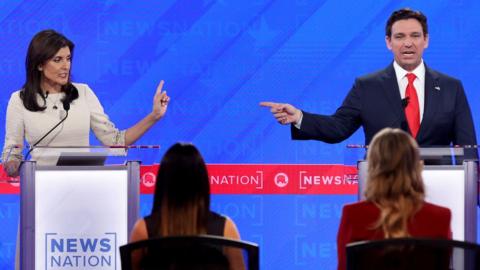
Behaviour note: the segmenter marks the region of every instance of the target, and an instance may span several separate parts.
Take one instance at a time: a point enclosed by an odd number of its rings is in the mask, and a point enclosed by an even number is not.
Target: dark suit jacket
[[[332,116],[312,114],[307,112],[303,112],[303,118],[300,130],[292,126],[292,138],[299,140],[313,139],[331,143],[341,142],[349,137],[362,125],[365,135],[365,144],[369,144],[374,135],[384,127],[400,128],[410,133],[406,119],[393,64],[391,64],[384,70],[358,78],[343,103]],[[452,144],[459,145],[476,145],[476,136],[469,105],[466,98],[462,84],[459,80],[440,73],[431,69],[426,66],[425,83],[425,94],[424,113],[419,132],[416,139],[420,146],[444,146]]]
[[[338,269],[345,269],[346,259],[345,255],[346,249],[346,244],[364,240],[376,240],[384,238],[382,230],[375,230],[371,229],[378,219],[380,215],[380,209],[371,202],[363,201],[352,204],[343,206],[342,215],[337,237]],[[451,229],[450,225],[451,219],[451,213],[449,209],[425,202],[421,209],[414,215],[411,221],[408,225],[409,234],[413,237],[438,238],[451,239]]]

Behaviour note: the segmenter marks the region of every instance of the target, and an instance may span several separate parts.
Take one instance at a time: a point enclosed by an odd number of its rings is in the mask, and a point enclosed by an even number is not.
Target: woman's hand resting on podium
[[[3,164],[4,171],[6,172],[9,177],[16,177],[19,175],[19,171],[18,170],[20,165],[20,161],[16,160],[11,160],[4,163]]]

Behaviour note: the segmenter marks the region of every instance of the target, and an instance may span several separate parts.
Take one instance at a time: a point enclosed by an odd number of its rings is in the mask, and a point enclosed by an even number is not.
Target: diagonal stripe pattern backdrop
[[[0,138],[3,143],[6,106],[11,93],[21,87],[25,78],[24,63],[28,43],[34,34],[42,29],[53,28],[63,33],[76,44],[73,66],[73,81],[87,83],[96,93],[113,122],[122,129],[127,128],[150,112],[154,92],[159,81],[163,79],[171,101],[166,117],[148,132],[137,144],[162,144],[161,153],[145,156],[145,163],[157,162],[168,146],[178,141],[190,141],[197,145],[208,163],[325,164],[353,163],[359,155],[346,149],[346,144],[362,144],[364,140],[362,130],[343,143],[333,145],[311,141],[290,141],[289,127],[277,125],[267,109],[257,106],[260,101],[288,102],[307,111],[330,114],[340,105],[356,77],[386,67],[393,59],[386,47],[384,40],[385,21],[393,10],[405,7],[421,10],[427,15],[430,29],[430,46],[423,57],[429,66],[462,80],[473,112],[476,130],[480,132],[480,81],[477,76],[480,65],[480,16],[480,2],[474,0],[440,1],[312,0],[256,0],[240,1],[218,0],[179,0],[145,1],[116,0],[84,1],[37,0],[33,1],[6,0],[0,2]],[[309,197],[253,196],[242,201],[238,196],[217,196],[213,205],[217,209],[235,215],[226,207],[232,203],[239,209],[253,201],[259,201],[263,210],[261,227],[257,221],[246,225],[247,239],[266,245],[262,255],[262,265],[267,269],[317,269],[320,264],[331,270],[336,267],[335,234],[342,203],[356,199],[343,196],[324,196],[308,202]],[[272,244],[264,231],[294,218],[277,213],[290,208],[297,213],[298,202],[313,203],[329,211],[324,221],[319,210],[307,227],[303,221],[298,226],[306,230],[282,241],[285,232],[278,233],[279,245]],[[18,208],[18,198],[4,196],[0,208],[0,221]],[[12,240],[0,242],[0,266],[10,266]],[[15,234],[16,225],[0,233]],[[15,222],[16,213],[8,217]],[[148,196],[143,205],[151,204]],[[149,213],[148,205],[142,213]]]

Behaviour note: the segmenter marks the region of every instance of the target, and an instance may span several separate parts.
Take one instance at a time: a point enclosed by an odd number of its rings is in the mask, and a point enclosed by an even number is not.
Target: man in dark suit
[[[393,52],[394,60],[386,69],[364,76],[357,78],[352,88],[342,104],[332,116],[314,114],[302,111],[289,104],[269,102],[260,102],[261,106],[269,107],[276,120],[282,124],[291,124],[291,130],[292,138],[300,140],[313,139],[331,143],[341,142],[353,134],[362,125],[365,133],[365,143],[369,144],[374,135],[384,127],[400,128],[411,134],[421,146],[468,145],[476,145],[476,137],[470,109],[461,82],[456,79],[431,69],[425,65],[422,58],[423,52],[428,46],[429,38],[428,34],[427,19],[421,12],[406,9],[402,9],[392,13],[386,24],[386,46]]]

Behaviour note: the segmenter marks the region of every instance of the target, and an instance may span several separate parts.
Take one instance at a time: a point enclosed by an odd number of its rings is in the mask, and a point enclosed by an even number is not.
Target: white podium
[[[20,252],[21,270],[40,269],[50,270],[61,269],[120,269],[120,263],[119,246],[126,244],[128,240],[130,232],[139,216],[139,186],[140,162],[128,162],[124,165],[102,166],[38,166],[32,161],[24,161],[20,172],[21,182]]]

